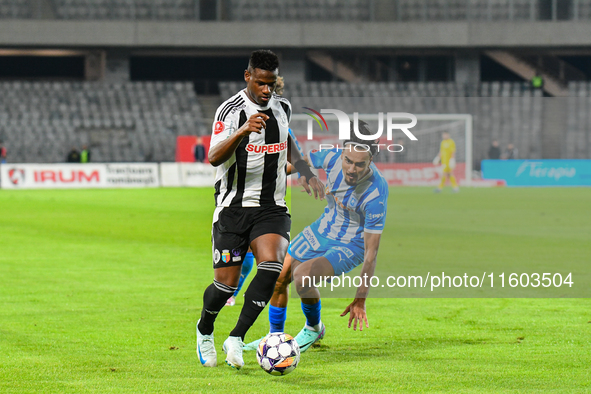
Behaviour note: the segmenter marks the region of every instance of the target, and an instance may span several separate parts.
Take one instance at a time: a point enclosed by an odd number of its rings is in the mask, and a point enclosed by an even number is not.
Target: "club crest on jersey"
[[[223,122],[219,121],[218,120],[215,124],[214,129],[214,134],[216,135],[224,131],[225,127],[225,125]]]
[[[225,263],[226,263],[230,262],[231,258],[229,250],[223,250],[221,256],[222,261]]]
[[[287,116],[283,113],[282,113],[279,119],[279,122],[282,126],[287,127],[288,127],[288,121]]]
[[[351,207],[356,207],[356,206],[358,202],[356,198],[355,197],[351,197],[348,204]]]

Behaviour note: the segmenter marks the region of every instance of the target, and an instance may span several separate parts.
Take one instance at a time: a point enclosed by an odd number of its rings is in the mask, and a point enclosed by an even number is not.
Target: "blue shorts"
[[[288,253],[296,260],[303,262],[320,257],[326,257],[334,269],[334,275],[337,276],[350,271],[363,263],[364,257],[364,248],[352,242],[345,243],[327,238],[319,234],[310,226],[308,226],[292,240],[288,249]]]

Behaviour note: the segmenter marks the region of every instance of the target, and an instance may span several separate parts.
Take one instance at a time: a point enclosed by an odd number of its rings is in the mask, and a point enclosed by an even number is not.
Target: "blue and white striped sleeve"
[[[338,154],[338,150],[334,149],[328,149],[324,150],[315,150],[311,151],[309,155],[311,164],[314,168],[319,169],[321,168],[326,169],[328,168],[328,164],[330,160],[334,155]]]
[[[373,190],[367,198],[364,207],[365,216],[364,231],[370,233],[376,233],[381,234],[384,228],[386,219],[387,211],[388,189],[380,188],[378,187]]]

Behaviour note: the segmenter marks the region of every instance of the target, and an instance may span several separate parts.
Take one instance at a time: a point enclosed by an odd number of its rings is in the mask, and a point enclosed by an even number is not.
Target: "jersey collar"
[[[373,174],[373,170],[370,165],[370,167],[368,173],[357,182],[357,186],[358,185],[364,182],[370,178]]]
[[[246,93],[246,88],[240,92],[240,93],[249,104],[263,111],[268,110],[271,106],[274,99],[274,95],[272,95],[268,102],[267,106],[262,106],[254,102],[250,99]]]

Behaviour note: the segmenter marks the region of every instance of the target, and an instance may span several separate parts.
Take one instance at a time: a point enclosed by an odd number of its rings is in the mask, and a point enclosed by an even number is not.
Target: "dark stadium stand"
[[[0,19],[5,18],[20,19],[31,18],[33,14],[30,0],[0,0]]]
[[[352,0],[338,1],[330,0],[326,1],[300,0],[267,0],[263,1],[253,0],[231,0],[228,8],[230,12],[230,20],[241,20],[245,21],[258,19],[262,17],[274,20],[294,20],[301,21],[338,20],[345,21],[349,20],[360,21],[367,21],[371,19],[372,1],[368,0]]]
[[[110,0],[52,0],[55,10],[56,17],[62,19],[106,19],[119,20],[123,19],[152,20],[175,20],[198,19],[198,12],[199,2],[191,0],[136,0],[132,1]]]
[[[591,151],[591,138],[590,134],[591,126],[591,83],[587,82],[573,82],[569,84],[569,96],[567,99],[567,128],[564,142],[562,148],[561,156],[565,158],[580,159],[588,159]]]
[[[81,82],[16,82],[0,82],[0,91],[4,99],[0,104],[0,138],[11,145],[11,162],[62,162],[71,147],[87,144],[91,146],[94,161],[173,161],[176,135],[208,135],[211,114],[204,114],[191,83],[153,82],[132,82],[116,84]],[[454,83],[377,83],[361,84],[318,82],[286,84],[286,97],[305,97],[308,106],[323,108],[323,97],[335,97],[332,101],[337,107],[349,112],[372,113],[378,104],[383,105],[385,101],[393,108],[412,109],[412,113],[472,113],[474,117],[474,158],[484,158],[491,140],[513,141],[519,150],[521,158],[535,159],[541,157],[541,142],[544,102],[540,91],[530,90],[525,83],[483,83],[476,89]],[[586,158],[591,148],[588,131],[591,127],[591,84],[587,82],[569,83],[567,127],[560,158]],[[228,97],[243,87],[243,82],[222,82],[220,86],[221,97]]]
[[[0,18],[31,18],[44,14],[36,11],[42,2],[47,2],[51,8],[53,17],[60,19],[105,20],[208,20],[212,19],[239,21],[248,21],[263,18],[270,20],[311,21],[382,21],[386,20],[405,21],[523,21],[546,20],[587,20],[591,18],[591,0],[580,0],[573,2],[560,1],[554,10],[549,2],[541,2],[537,0],[340,0],[227,0],[218,3],[220,8],[208,13],[201,11],[202,2],[198,0],[11,0],[0,0]]]
[[[132,82],[116,84],[81,82],[0,82],[0,93],[4,99],[0,103],[0,138],[11,145],[11,162],[62,162],[71,148],[88,144],[91,148],[94,162],[120,161],[173,161],[177,135],[196,135],[205,133],[207,128],[202,122],[201,109],[191,83],[151,82]]]

